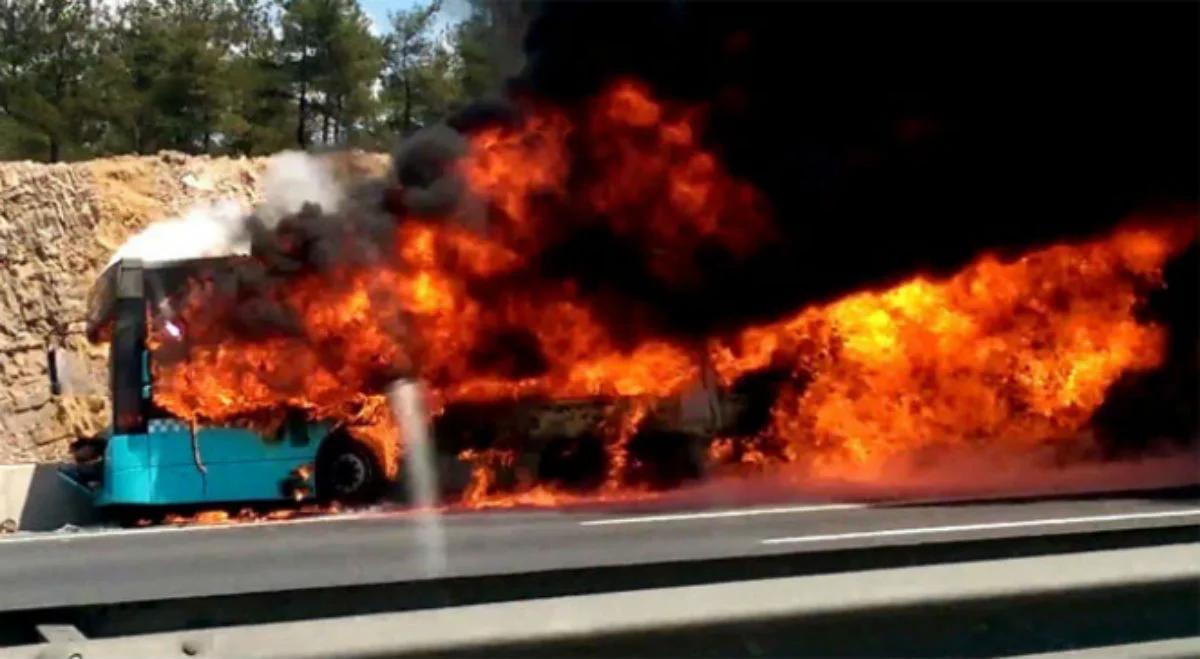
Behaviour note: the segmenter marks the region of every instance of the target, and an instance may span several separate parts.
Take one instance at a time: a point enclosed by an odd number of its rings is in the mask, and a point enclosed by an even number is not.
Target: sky
[[[393,12],[412,9],[414,6],[427,4],[428,0],[359,0],[359,4],[371,19],[376,33],[386,32],[389,12]],[[443,0],[443,6],[436,20],[436,30],[440,31],[463,17],[467,10],[466,0]]]
[[[388,13],[411,9],[418,5],[424,5],[432,0],[359,0],[359,4],[372,21],[374,31],[377,35],[388,31]],[[468,12],[467,0],[442,0],[443,6],[435,22],[435,30],[439,32],[462,19]],[[101,3],[111,6],[120,6],[125,0],[100,0]]]

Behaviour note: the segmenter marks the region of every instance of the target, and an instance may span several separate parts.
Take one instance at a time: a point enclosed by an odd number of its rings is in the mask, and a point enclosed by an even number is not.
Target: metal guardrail
[[[1200,542],[1031,557],[977,561],[550,598],[415,611],[90,640],[67,640],[0,650],[1,659],[122,659],[186,657],[263,657],[280,658],[419,656],[437,653],[473,654],[491,648],[552,646],[556,643],[586,642],[590,647],[615,637],[701,630],[723,625],[817,618],[881,610],[889,611],[973,601],[993,601],[1008,597],[1050,597],[1105,588],[1120,588],[1127,592],[1181,583],[1187,588],[1200,582]]]
[[[1092,648],[1046,653],[1014,655],[1009,659],[1110,659],[1114,657],[1122,657],[1136,659],[1192,659],[1200,656],[1200,638],[1188,638],[1115,645],[1108,645]]]

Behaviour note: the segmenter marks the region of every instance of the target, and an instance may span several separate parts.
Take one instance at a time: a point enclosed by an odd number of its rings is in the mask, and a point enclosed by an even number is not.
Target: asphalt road
[[[644,506],[622,506],[591,510],[446,514],[430,519],[408,514],[380,513],[235,526],[137,529],[17,536],[0,540],[0,612],[45,608],[415,581],[437,578],[528,573],[555,570],[814,552],[851,547],[876,547],[1157,527],[1193,527],[1200,539],[1200,493],[1186,492],[1046,500],[874,505],[789,502],[738,508],[709,508],[665,511]]]

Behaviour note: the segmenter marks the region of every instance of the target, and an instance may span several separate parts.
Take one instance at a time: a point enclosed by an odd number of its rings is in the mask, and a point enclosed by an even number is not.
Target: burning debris
[[[136,520],[132,526],[145,527],[159,523],[175,526],[203,526],[222,525],[236,522],[242,524],[300,519],[337,513],[341,509],[334,504],[322,505],[309,504],[298,507],[257,509],[245,507],[234,511],[223,509],[200,510],[192,513],[167,513],[159,519],[144,517]]]

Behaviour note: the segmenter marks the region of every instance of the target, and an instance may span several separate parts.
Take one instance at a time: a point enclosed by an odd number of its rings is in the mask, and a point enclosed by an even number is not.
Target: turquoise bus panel
[[[318,448],[329,431],[325,424],[301,424],[278,440],[268,440],[247,429],[199,427],[196,434],[199,464],[194,453],[190,427],[179,421],[153,420],[147,434],[113,435],[108,444],[103,487],[96,505],[172,505],[223,502],[284,500],[288,495],[284,485],[292,479],[296,468],[314,462]],[[314,488],[311,477],[307,484],[310,495]]]

